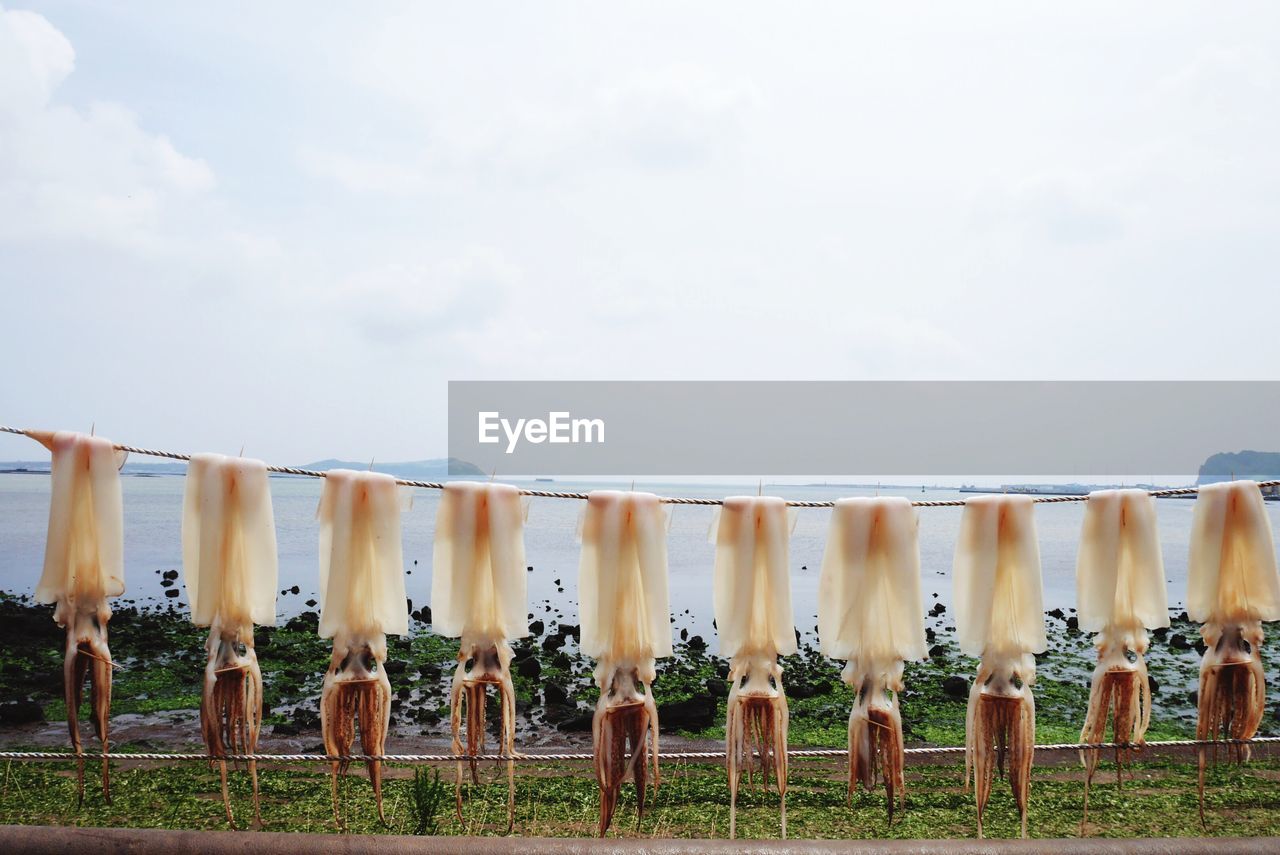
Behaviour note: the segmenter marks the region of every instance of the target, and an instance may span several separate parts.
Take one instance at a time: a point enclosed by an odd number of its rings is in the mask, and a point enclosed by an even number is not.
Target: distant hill
[[[435,480],[460,476],[485,476],[484,472],[473,464],[456,458],[438,458],[428,460],[386,463],[374,463],[374,471],[389,473],[404,480]],[[122,470],[123,474],[142,475],[184,475],[187,467],[184,462],[135,463],[134,459],[139,456],[133,455]],[[328,459],[305,464],[297,468],[321,471],[336,468],[366,470],[370,467],[368,462]],[[15,470],[25,470],[35,473],[47,473],[49,469],[49,460],[0,462],[0,472],[11,472]]]
[[[1238,452],[1222,452],[1211,455],[1199,469],[1197,484],[1205,484],[1238,479],[1249,479],[1261,481],[1280,479],[1280,452],[1266,452],[1247,450]]]
[[[374,462],[373,471],[388,473],[405,480],[429,480],[446,478],[452,476],[482,476],[486,474],[473,464],[458,458],[439,458],[417,461],[384,463]],[[369,469],[369,462],[326,459],[306,464],[298,468],[322,471],[339,468],[361,470]]]

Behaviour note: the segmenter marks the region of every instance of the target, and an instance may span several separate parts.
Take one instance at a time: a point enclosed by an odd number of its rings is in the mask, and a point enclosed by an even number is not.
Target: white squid
[[[581,525],[582,548],[579,578],[579,605],[581,624],[581,652],[598,660],[594,675],[601,692],[593,718],[594,765],[601,796],[599,833],[602,838],[609,828],[622,783],[629,777],[635,781],[639,814],[643,816],[646,798],[646,779],[650,757],[655,792],[659,784],[658,751],[659,730],[658,713],[651,687],[656,675],[656,659],[672,655],[672,645],[669,609],[666,541],[666,515],[655,494],[596,490],[589,494]]]
[[[1156,520],[1155,500],[1143,489],[1092,491],[1086,506],[1076,569],[1079,629],[1097,633],[1094,642],[1099,658],[1093,674],[1088,709],[1081,735],[1081,743],[1103,743],[1109,715],[1112,720],[1113,741],[1140,748],[1151,717],[1151,696],[1144,655],[1148,647],[1147,629],[1169,626],[1165,577]],[[1089,788],[1100,756],[1097,750],[1081,751],[1086,770],[1084,816],[1087,821]],[[1117,784],[1121,781],[1123,764],[1130,759],[1131,748],[1116,748]]]
[[[333,654],[322,685],[321,724],[326,753],[332,757],[350,755],[358,730],[362,754],[373,756],[383,755],[390,719],[391,688],[384,666],[387,654],[386,634],[407,635],[408,616],[401,542],[400,499],[395,479],[387,474],[336,469],[327,471],[318,514],[320,521],[320,581],[322,608],[319,626],[320,638],[333,638]],[[380,760],[366,761],[380,819],[385,822],[382,801]],[[339,781],[348,764],[334,759],[331,767],[333,811],[340,826]]]
[[[50,514],[43,571],[35,592],[36,602],[55,605],[54,620],[66,630],[64,666],[64,692],[70,738],[77,757],[78,799],[84,801],[84,763],[78,716],[86,676],[89,682],[94,731],[102,749],[101,781],[104,798],[110,803],[108,722],[110,709],[113,660],[109,649],[107,625],[112,613],[107,600],[124,592],[122,492],[118,473],[125,460],[125,452],[118,452],[109,440],[71,432],[27,432],[52,452]]]
[[[1262,621],[1280,619],[1280,585],[1272,533],[1260,490],[1254,481],[1237,481],[1201,486],[1194,509],[1189,558],[1187,611],[1191,619],[1202,623],[1201,633],[1206,647],[1200,670],[1197,735],[1198,740],[1247,739],[1254,737],[1265,710],[1265,675],[1261,657]],[[1200,819],[1204,822],[1204,786],[1207,746],[1198,747]],[[1227,755],[1241,762],[1250,759],[1249,745],[1229,745]]]
[[[466,714],[466,754],[474,757],[484,752],[486,685],[497,686],[501,710],[500,753],[507,755],[508,801],[508,830],[514,822],[514,766],[515,696],[510,667],[513,653],[508,641],[528,636],[526,571],[523,532],[525,508],[517,488],[507,485],[456,481],[445,485],[437,516],[433,559],[431,603],[433,629],[442,636],[462,638],[451,690],[452,751],[456,754],[464,753],[462,734],[463,706]],[[462,819],[463,762],[456,766],[455,806],[458,819]],[[472,780],[478,782],[477,762],[470,761]]]
[[[277,546],[266,464],[261,461],[213,454],[192,455],[187,474],[182,531],[184,576],[194,624],[210,627],[200,713],[204,742],[211,757],[256,753],[262,717],[262,680],[254,645],[254,624],[274,625],[278,569]],[[226,820],[234,825],[227,784],[227,760],[218,760]],[[247,761],[253,788],[255,825],[261,822],[256,761]]]
[[[768,787],[769,770],[772,766],[780,798],[781,836],[786,838],[787,738],[789,716],[778,656],[796,653],[797,645],[789,583],[789,536],[792,519],[784,500],[774,497],[733,497],[725,499],[713,531],[716,550],[714,578],[714,609],[721,654],[730,658],[730,681],[726,733],[727,767],[731,801],[730,838],[736,837],[736,800],[742,770],[750,770],[752,752],[758,753],[763,787]]]
[[[900,497],[844,498],[834,504],[818,588],[818,625],[821,651],[829,657],[847,660],[841,676],[856,692],[848,729],[849,770],[848,791],[850,797],[859,783],[870,791],[882,777],[886,790],[890,822],[893,816],[895,795],[905,804],[903,732],[898,695],[903,689],[904,660],[918,660],[928,657],[921,597],[917,514],[908,499]]]
[[[1031,497],[1012,495],[991,495],[967,499],[954,559],[955,609],[960,652],[982,658],[970,692],[966,722],[966,788],[974,781],[979,839],[983,836],[983,815],[996,773],[1004,774],[1006,762],[1013,795],[1020,814],[1022,837],[1026,838],[1029,786],[1035,746],[1035,705],[1031,688],[1035,679],[1035,654],[1046,650],[1040,563]]]

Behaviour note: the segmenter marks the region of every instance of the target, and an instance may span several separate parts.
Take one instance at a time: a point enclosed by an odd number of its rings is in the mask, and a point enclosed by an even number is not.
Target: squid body
[[[182,530],[184,575],[194,624],[210,627],[201,708],[202,735],[211,757],[256,753],[262,716],[262,680],[254,645],[254,624],[274,625],[278,569],[277,546],[266,465],[262,461],[211,454],[192,455],[187,474]],[[218,760],[227,821],[234,823],[227,786],[227,761]],[[261,824],[256,762],[250,759],[248,766],[253,785],[255,822]]]
[[[889,816],[893,816],[895,795],[905,799],[903,734],[898,695],[902,690],[904,661],[926,658],[927,652],[920,587],[920,562],[917,534],[918,518],[909,500],[899,497],[841,499],[834,504],[818,588],[818,627],[822,653],[847,662],[841,677],[856,692],[848,730],[850,796],[859,783],[870,791],[880,776],[886,786]]]
[[[1201,633],[1206,647],[1200,670],[1197,736],[1199,740],[1248,739],[1255,735],[1265,710],[1265,678],[1261,655],[1263,638],[1262,621],[1280,619],[1280,585],[1272,533],[1261,493],[1254,481],[1237,481],[1200,486],[1193,516],[1188,573],[1187,611],[1191,619],[1202,623]],[[1206,746],[1199,747],[1199,794],[1201,822],[1204,817],[1204,785]],[[1249,745],[1230,745],[1228,753],[1241,762],[1250,758]]]
[[[1165,577],[1156,522],[1155,500],[1143,489],[1092,491],[1086,506],[1076,569],[1080,630],[1097,633],[1094,642],[1099,655],[1092,679],[1088,710],[1080,742],[1097,743],[1104,741],[1108,716],[1112,721],[1113,741],[1141,747],[1151,717],[1151,696],[1144,655],[1148,647],[1147,629],[1169,626]],[[1096,750],[1081,752],[1087,770],[1084,808],[1087,819],[1089,787],[1099,758]],[[1116,748],[1117,782],[1130,749]]]
[[[528,637],[525,551],[523,540],[524,507],[518,489],[507,485],[466,482],[446,483],[438,511],[433,559],[431,603],[433,629],[441,635],[462,639],[451,691],[451,722],[454,754],[464,754],[462,727],[465,706],[466,733],[465,753],[473,757],[484,753],[486,686],[497,687],[501,712],[500,751],[507,756],[508,798],[508,828],[514,820],[514,765],[515,697],[510,668],[513,653],[508,640]],[[463,764],[458,762],[455,795],[457,816],[461,820]],[[475,759],[470,764],[473,782],[478,779]]]
[[[780,798],[781,836],[786,837],[787,746],[788,710],[778,656],[796,653],[797,641],[791,602],[788,559],[791,518],[784,500],[774,497],[733,497],[725,499],[715,526],[714,612],[722,656],[730,657],[730,681],[726,733],[727,767],[731,799],[730,838],[736,837],[736,799],[742,770],[750,770],[752,752],[759,755],[762,784],[767,787],[769,771],[772,766]]]
[[[658,714],[651,687],[656,674],[656,659],[672,655],[669,611],[665,513],[656,496],[648,493],[599,491],[590,493],[581,526],[582,549],[579,578],[579,604],[581,623],[581,652],[598,660],[594,675],[601,692],[593,718],[594,765],[601,794],[599,832],[603,837],[611,822],[621,785],[628,778],[635,780],[639,813],[644,814],[648,765],[651,757],[654,788],[658,788]]]
[[[1029,496],[989,495],[966,500],[954,562],[955,606],[959,645],[963,654],[982,657],[970,694],[966,722],[966,788],[972,778],[975,789],[979,838],[983,836],[983,816],[995,774],[1007,772],[1020,817],[1022,837],[1027,837],[1027,806],[1035,739],[1035,705],[1031,688],[1035,678],[1035,654],[1046,649],[1042,596],[1041,569],[1033,515],[1034,503]]]
[[[332,757],[349,756],[358,730],[362,754],[382,756],[390,720],[391,687],[384,668],[387,653],[386,634],[406,635],[409,629],[401,544],[400,499],[395,479],[387,474],[336,469],[327,471],[320,506],[320,585],[322,601],[319,636],[333,639],[332,660],[323,680],[321,703],[321,725],[326,752]],[[385,821],[382,804],[380,760],[366,761],[381,820]],[[342,823],[339,807],[339,779],[348,763],[336,759],[332,763],[332,793],[335,818]]]
[[[29,432],[52,452],[50,513],[44,565],[35,593],[36,602],[55,605],[54,620],[67,631],[63,672],[68,726],[72,744],[78,759],[77,769],[79,800],[84,796],[84,763],[78,716],[85,679],[89,680],[93,727],[102,749],[102,787],[105,800],[110,801],[108,724],[110,707],[113,663],[108,645],[108,622],[112,613],[107,600],[124,592],[122,493],[118,471],[124,460],[124,452],[117,452],[109,440],[71,432]]]

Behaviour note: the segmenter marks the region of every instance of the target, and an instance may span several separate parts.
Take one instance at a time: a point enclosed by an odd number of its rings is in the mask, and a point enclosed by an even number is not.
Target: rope
[[[189,462],[190,454],[116,444],[114,448],[132,454]],[[522,489],[518,490],[521,495],[539,498],[586,500],[588,493]],[[724,502],[720,499],[690,497],[659,497],[659,502],[676,505],[720,506]],[[1088,495],[1034,495],[1032,502],[1050,504],[1088,501]],[[275,465],[267,465],[267,470],[274,473],[319,478],[325,477],[325,472]],[[1194,495],[1198,493],[1198,486],[1147,491],[1154,498]],[[919,500],[910,502],[915,507],[964,507],[965,499],[950,500]],[[787,500],[786,506],[800,508],[832,508],[836,503],[831,500],[821,501]],[[444,482],[436,482],[396,479],[397,484],[416,488],[440,490],[445,488]],[[0,425],[0,432],[21,435],[31,435],[29,430]],[[1280,487],[1280,479],[1258,482],[1259,488]]]
[[[527,753],[470,755],[448,754],[396,754],[370,755],[358,754],[334,756],[319,754],[236,754],[212,755],[205,753],[159,752],[120,752],[92,753],[25,751],[0,751],[0,760],[49,761],[106,758],[114,760],[132,760],[212,762],[218,760],[236,762],[359,762],[418,763],[488,761],[544,762],[559,761],[591,761],[595,754],[588,752]],[[1142,743],[1056,743],[1037,745],[1036,751],[1127,749],[1137,750],[1182,747],[1212,747],[1280,743],[1280,737],[1257,737],[1250,739],[1206,740],[1161,740]],[[704,761],[725,759],[725,751],[682,751],[661,753],[658,758],[664,761]],[[928,756],[965,753],[965,746],[906,747],[903,754]],[[796,758],[846,757],[847,749],[827,749],[789,749],[788,756]]]

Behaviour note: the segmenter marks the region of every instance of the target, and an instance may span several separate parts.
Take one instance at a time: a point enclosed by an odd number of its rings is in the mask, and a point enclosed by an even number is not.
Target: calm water
[[[180,528],[184,479],[173,476],[149,477],[123,477],[127,599],[166,601],[159,571],[181,568]],[[581,501],[532,498],[526,530],[530,611],[541,617],[547,605],[570,623],[577,623],[576,588],[578,553],[575,532]],[[42,562],[49,501],[49,478],[43,475],[0,475],[0,589],[30,594],[38,578]],[[316,592],[318,525],[315,514],[322,484],[314,479],[272,478],[272,490],[280,557],[280,585],[283,590],[298,586],[300,594],[280,597],[277,609],[286,616],[303,610]],[[671,602],[677,625],[713,639],[711,577],[714,550],[708,539],[712,507],[673,507],[669,539]],[[1043,569],[1046,608],[1075,607],[1074,564],[1083,508],[1082,504],[1041,505],[1036,512]],[[809,633],[816,622],[816,587],[829,514],[826,509],[800,509],[791,544],[793,601],[799,629]],[[920,540],[925,608],[936,600],[951,603],[951,563],[961,508],[921,508]],[[437,492],[421,490],[402,520],[408,595],[416,607],[429,603],[433,526],[439,498]],[[1192,500],[1167,499],[1159,501],[1159,518],[1171,607],[1184,601]],[[673,485],[651,487],[655,492],[718,498],[743,491],[743,487]],[[789,487],[774,491],[791,499],[821,500],[860,494],[847,488]],[[903,494],[915,498],[958,498],[955,491]],[[557,481],[556,490],[599,488]],[[1280,503],[1267,503],[1274,527],[1280,514]],[[176,600],[185,604],[185,591]]]

